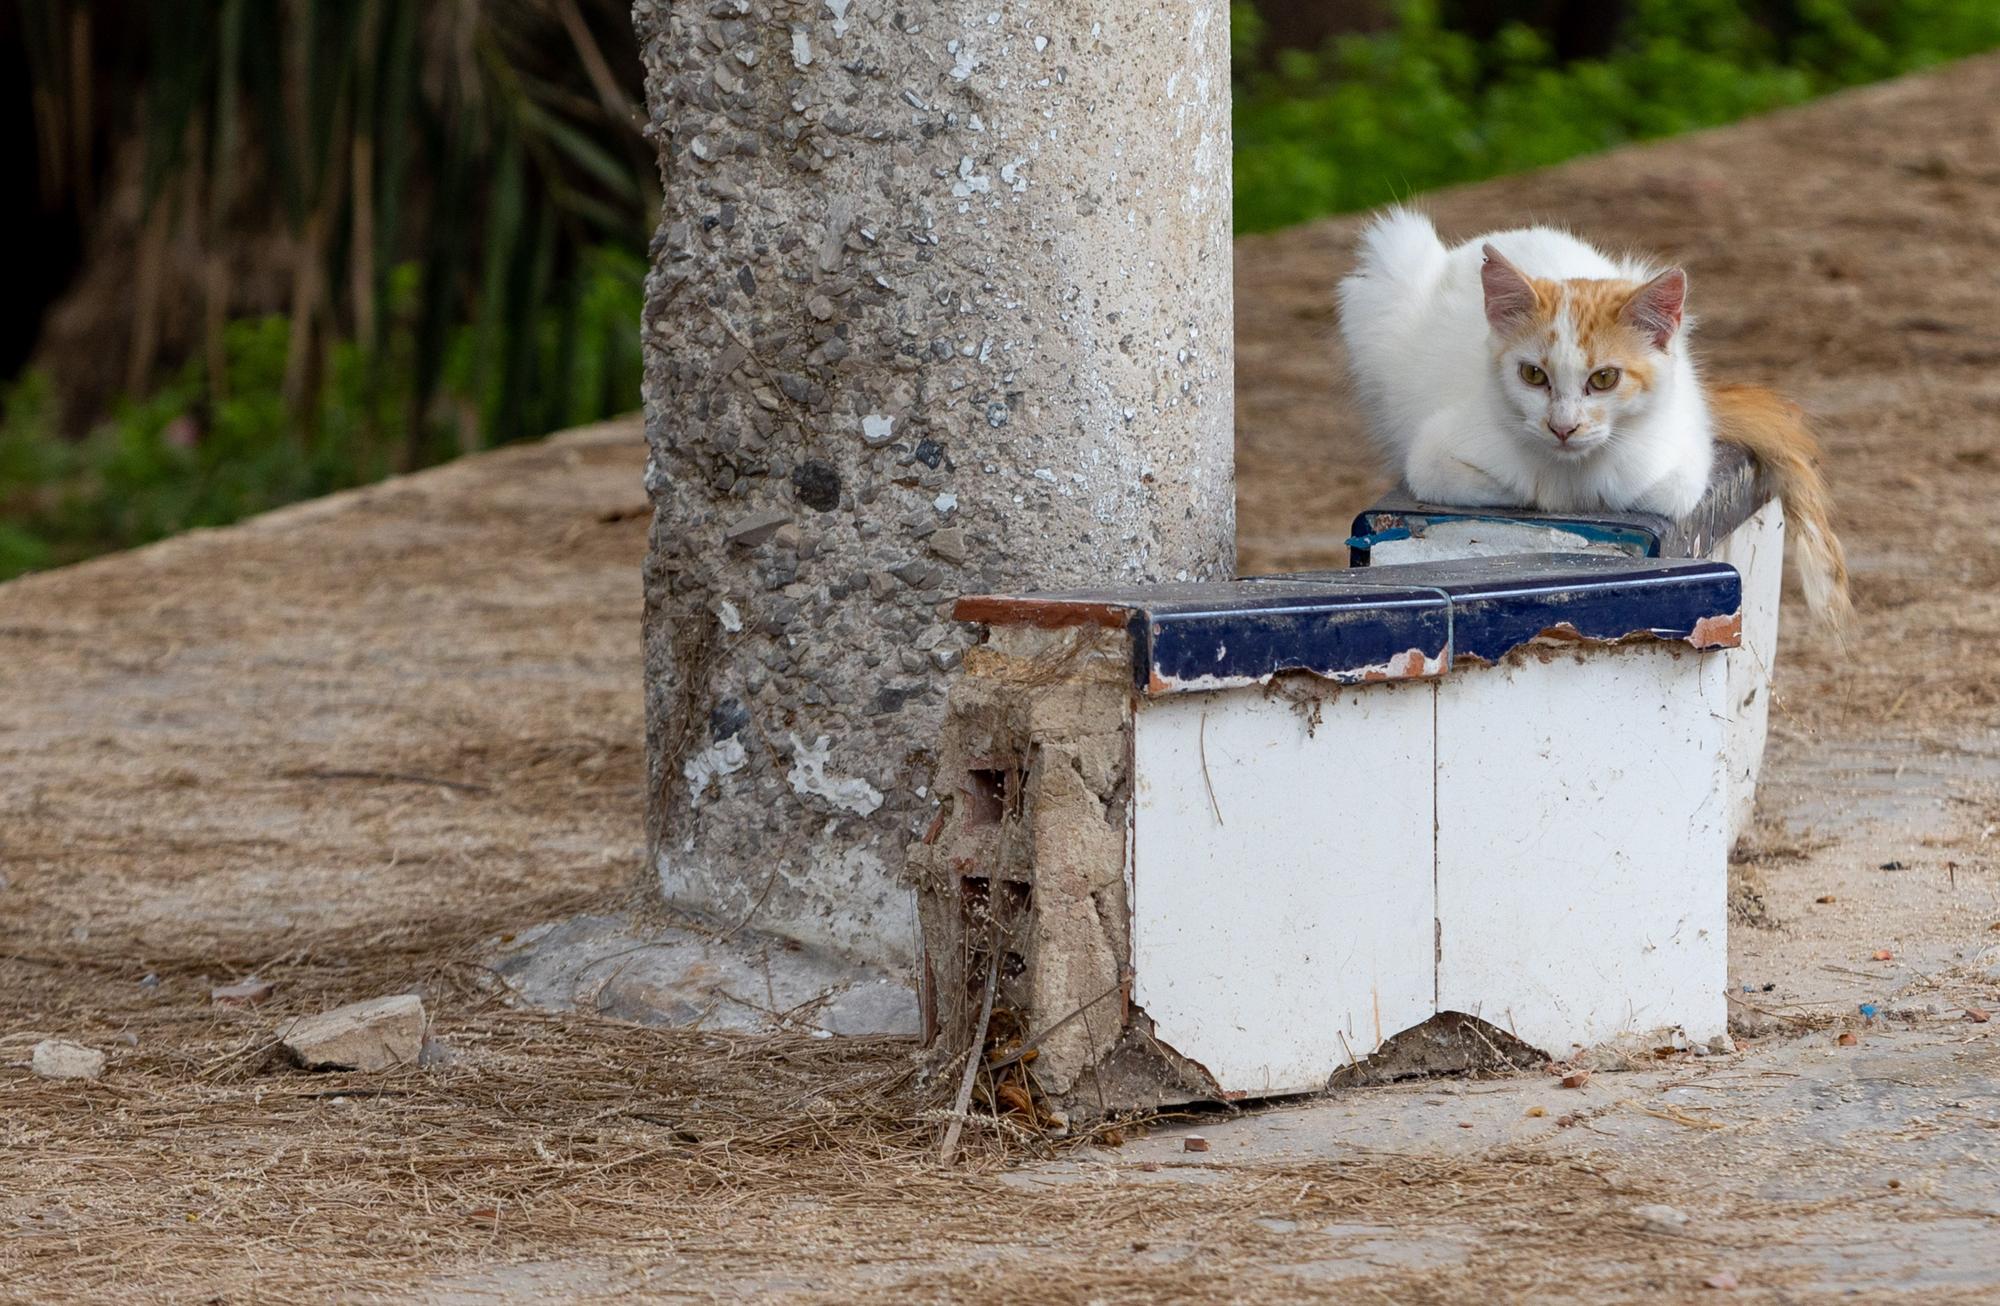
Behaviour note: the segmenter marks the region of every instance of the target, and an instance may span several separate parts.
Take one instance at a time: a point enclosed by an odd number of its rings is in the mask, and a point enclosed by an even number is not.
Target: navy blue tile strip
[[[1348,683],[1442,674],[1459,660],[1496,662],[1514,648],[1545,634],[1602,642],[1637,636],[1689,641],[1702,648],[1733,643],[1739,634],[1740,578],[1725,564],[1691,560],[1645,560],[1605,554],[1527,554],[1205,583],[1009,596],[976,596],[960,601],[960,617],[1002,624],[1122,626],[1130,634],[1135,688],[1152,696],[1254,683],[1294,670]]]
[[[1717,563],[1698,564],[1621,577],[1616,583],[1559,587],[1497,583],[1464,586],[1451,591],[1454,620],[1453,663],[1473,657],[1491,663],[1546,632],[1556,631],[1593,641],[1613,641],[1636,635],[1676,641],[1718,642],[1716,636],[1703,637],[1717,619],[1737,615],[1741,605],[1740,577],[1732,567]]]
[[[1306,671],[1335,681],[1351,683],[1435,674],[1445,669],[1450,638],[1450,604],[1439,594],[1382,594],[1279,609],[1247,607],[1232,612],[1158,612],[1145,622],[1144,666],[1138,687],[1155,694],[1254,682],[1285,671]]]

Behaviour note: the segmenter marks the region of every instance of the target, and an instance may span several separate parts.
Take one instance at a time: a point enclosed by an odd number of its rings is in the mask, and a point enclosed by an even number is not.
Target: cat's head
[[[1500,391],[1520,422],[1518,434],[1553,457],[1582,458],[1616,440],[1621,424],[1635,419],[1657,401],[1660,387],[1671,377],[1670,354],[1682,329],[1687,278],[1677,267],[1642,283],[1617,280],[1545,280],[1525,275],[1489,244],[1483,247],[1482,281],[1486,316],[1491,328]]]

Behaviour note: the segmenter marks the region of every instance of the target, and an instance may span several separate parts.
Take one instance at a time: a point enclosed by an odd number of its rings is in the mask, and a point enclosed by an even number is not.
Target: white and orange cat
[[[1340,328],[1371,432],[1419,499],[1459,506],[1513,506],[1559,512],[1641,510],[1679,518],[1693,509],[1707,489],[1716,439],[1745,447],[1772,476],[1791,523],[1810,608],[1838,624],[1848,611],[1846,567],[1840,543],[1830,528],[1828,494],[1817,468],[1817,446],[1798,407],[1760,387],[1705,384],[1691,355],[1686,273],[1607,255],[1567,232],[1541,227],[1495,232],[1447,249],[1427,217],[1398,207],[1378,216],[1361,235],[1355,270],[1340,283]]]

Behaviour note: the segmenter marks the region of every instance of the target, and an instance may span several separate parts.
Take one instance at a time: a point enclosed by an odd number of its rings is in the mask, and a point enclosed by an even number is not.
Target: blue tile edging
[[[1611,644],[1635,639],[1684,642],[1698,649],[1734,647],[1740,640],[1741,581],[1733,567],[1703,560],[1633,558],[1615,554],[1527,554],[1253,578],[1224,582],[965,597],[954,608],[958,619],[995,625],[1122,628],[1131,640],[1134,689],[1148,697],[1262,684],[1286,672],[1305,672],[1339,684],[1442,676],[1459,667],[1493,662],[1534,641]]]
[[[1376,544],[1424,536],[1433,525],[1454,522],[1485,522],[1535,525],[1563,531],[1590,543],[1604,545],[1633,557],[1696,558],[1709,556],[1718,544],[1773,497],[1774,489],[1753,459],[1737,445],[1717,444],[1708,489],[1700,503],[1684,519],[1640,512],[1553,513],[1524,509],[1456,507],[1422,502],[1401,486],[1355,517],[1348,543],[1351,567],[1368,567]]]

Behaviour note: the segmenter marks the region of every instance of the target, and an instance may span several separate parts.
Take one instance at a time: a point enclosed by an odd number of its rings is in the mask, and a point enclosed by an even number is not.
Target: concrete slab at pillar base
[[[640,919],[628,914],[594,913],[536,925],[488,945],[488,966],[518,1002],[551,1010],[584,1010],[643,1025],[753,1032],[792,1030],[841,1035],[916,1035],[921,1025],[916,992],[901,975],[884,969],[859,965],[793,941],[745,930],[730,934]]]

